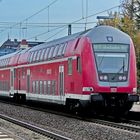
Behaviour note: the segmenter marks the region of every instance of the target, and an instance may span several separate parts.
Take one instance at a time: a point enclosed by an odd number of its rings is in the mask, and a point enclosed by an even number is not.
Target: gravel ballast
[[[49,113],[38,111],[22,107],[0,103],[0,113],[3,114],[4,114],[22,121],[32,124],[51,131],[53,132],[57,132],[57,133],[73,139],[76,140],[120,140],[139,140],[140,138],[140,133],[131,132],[124,130],[119,129],[105,126],[88,122],[83,121],[72,118],[70,118],[63,116],[56,115]]]

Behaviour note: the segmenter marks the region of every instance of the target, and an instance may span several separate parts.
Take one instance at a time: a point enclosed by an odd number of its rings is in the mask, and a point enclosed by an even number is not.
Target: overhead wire
[[[65,28],[66,29],[69,24],[74,24],[78,22],[87,18],[90,18],[103,13],[111,10],[119,7],[120,9],[121,5],[122,4],[115,6],[105,10],[98,12],[94,14],[92,14],[86,17],[83,17],[79,19],[65,25],[58,27],[57,29],[60,28]],[[61,29],[58,33],[57,31],[57,34],[52,35],[51,38],[62,32],[62,31]],[[42,35],[46,34],[51,32],[52,31],[48,32],[44,32]],[[31,37],[34,38],[39,36],[37,35],[33,36],[35,37]],[[48,39],[48,38],[44,40],[45,41],[49,40]],[[42,34],[38,35],[41,36],[41,35]],[[64,30],[65,29],[63,29],[63,30]],[[50,37],[49,38],[50,40]],[[55,30],[56,30],[56,29],[55,29]]]
[[[11,29],[18,25],[21,26],[19,25],[23,25],[21,24],[25,22],[26,21],[27,21],[33,17],[37,15],[48,8],[52,5],[56,3],[58,0],[55,0],[49,4],[35,13],[32,15],[17,23],[16,23],[13,25],[9,27]],[[7,28],[4,28],[6,29],[2,29],[4,30],[0,32],[1,33],[7,30]]]

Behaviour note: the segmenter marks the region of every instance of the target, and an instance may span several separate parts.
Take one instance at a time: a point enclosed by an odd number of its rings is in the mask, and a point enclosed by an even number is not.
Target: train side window
[[[7,66],[7,59],[5,59],[5,66]]]
[[[23,80],[25,76],[25,69],[26,68],[22,67],[22,76]]]
[[[33,81],[32,84],[32,93],[35,93],[35,81]]]
[[[1,80],[0,82],[0,91],[1,89]]]
[[[36,81],[36,94],[38,94],[39,90],[38,81]]]
[[[14,69],[14,78],[16,78],[16,69]]]
[[[47,60],[49,51],[50,51],[50,48],[47,48],[45,52],[44,60]]]
[[[52,95],[56,95],[56,81],[52,81]]]
[[[65,43],[62,51],[62,55],[64,55],[67,45],[67,43]]]
[[[52,56],[54,49],[54,47],[51,47],[48,55],[48,59],[50,59]]]
[[[81,61],[80,57],[77,57],[77,71],[81,73]]]
[[[48,81],[47,86],[47,94],[50,95],[51,91],[51,81]]]
[[[45,53],[46,49],[43,49],[40,57],[40,61],[42,61]]]
[[[44,94],[47,94],[47,83],[48,82],[44,81]]]
[[[1,62],[1,67],[3,67],[3,58]]]
[[[57,56],[57,52],[58,52],[59,45],[57,45],[54,49],[53,54],[53,58]]]
[[[68,74],[71,75],[72,75],[72,58],[68,58]]]
[[[43,94],[43,85],[41,80],[40,83],[40,94]]]

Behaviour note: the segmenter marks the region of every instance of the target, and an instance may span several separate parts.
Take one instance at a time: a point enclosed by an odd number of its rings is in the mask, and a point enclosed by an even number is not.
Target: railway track
[[[53,140],[53,139],[58,140],[72,140],[70,138],[66,137],[63,136],[52,132],[38,127],[34,125],[21,121],[10,117],[2,114],[0,114],[0,118],[15,124],[25,128],[30,129],[30,130],[43,135],[48,137],[52,139]]]
[[[115,122],[103,120],[97,119],[86,119],[86,121],[93,122],[94,123],[103,125],[108,126],[115,128],[116,128],[129,131],[134,132],[140,133],[140,122],[129,120],[128,119],[126,123],[126,119],[124,123],[124,119],[122,122],[116,122],[118,123]]]
[[[116,122],[112,121],[112,119],[108,120],[110,119],[104,119],[104,117],[100,117],[100,119],[92,118],[86,118],[86,117],[84,118],[79,116],[64,112],[54,110],[50,110],[49,108],[49,110],[35,107],[31,107],[27,105],[25,105],[17,104],[12,102],[7,104],[17,105],[15,106],[20,106],[31,109],[35,110],[42,111],[58,115],[60,115],[76,119],[81,119],[83,121],[91,122],[93,123],[102,125],[107,126],[114,128],[116,128],[129,131],[132,132],[140,133],[140,122],[132,120],[124,119],[120,120],[122,121]],[[50,137],[53,137],[53,133],[40,128],[38,129],[40,130],[36,130],[39,128],[35,126],[35,127],[31,125],[29,125],[26,123],[22,122],[22,126],[37,132],[47,136],[50,135]],[[57,137],[55,139],[70,139],[62,136],[62,138],[61,137],[61,135],[56,136]],[[14,124],[16,120],[14,119],[9,120],[10,117],[6,117],[6,121],[7,120],[13,122]],[[1,118],[5,119],[5,116],[1,114],[0,113],[0,118]],[[19,126],[20,121],[18,122],[16,122]],[[6,101],[2,101],[3,103],[7,103]],[[49,133],[51,134],[48,134]]]

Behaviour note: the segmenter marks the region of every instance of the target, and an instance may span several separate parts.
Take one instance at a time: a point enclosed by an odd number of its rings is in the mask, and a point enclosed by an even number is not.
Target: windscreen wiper
[[[123,65],[119,70],[111,79],[114,80],[116,77],[121,71],[123,68],[123,73],[124,71],[125,65],[123,60]]]

